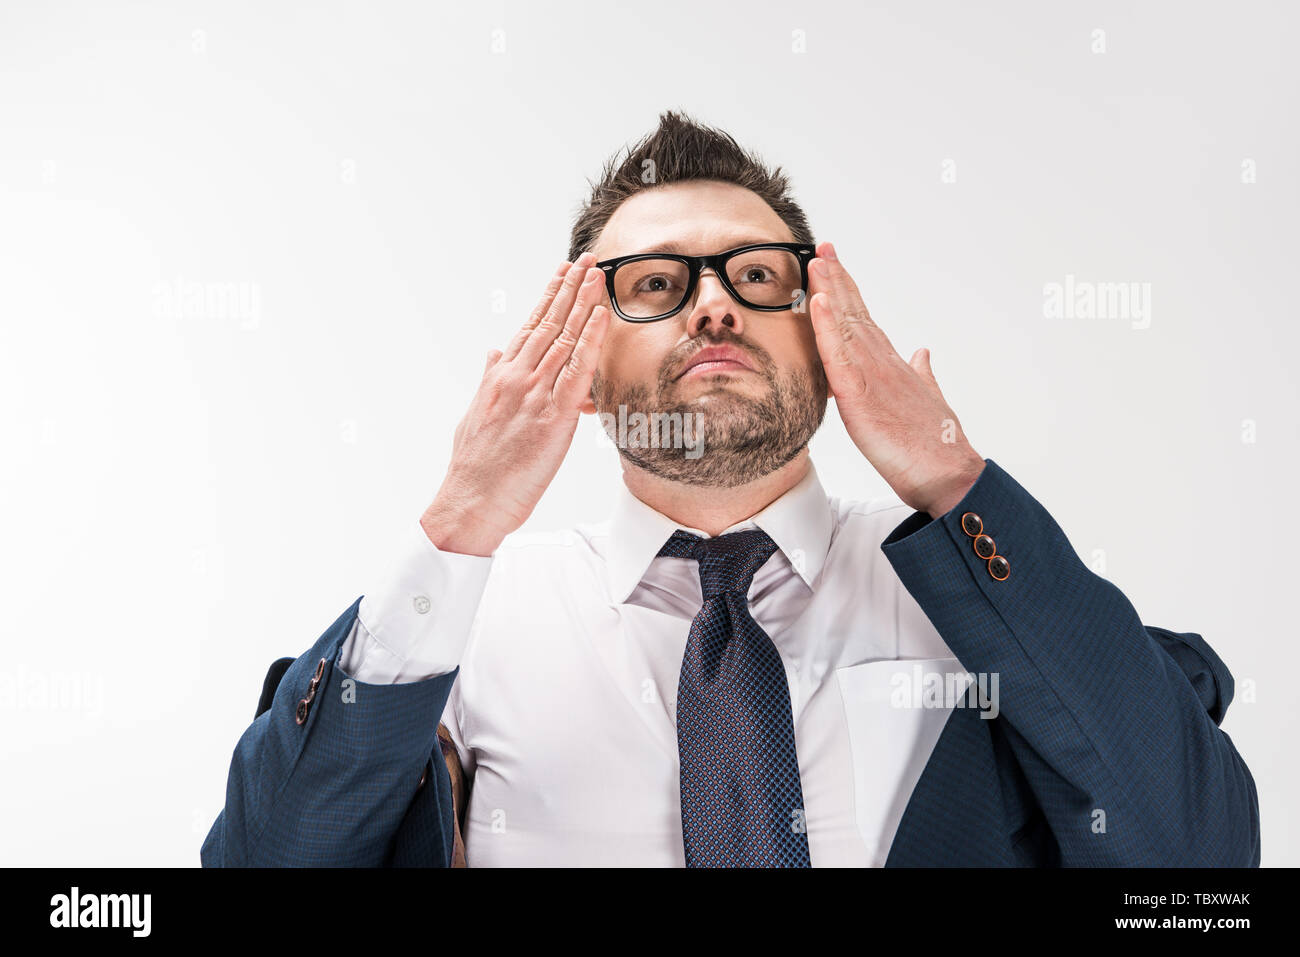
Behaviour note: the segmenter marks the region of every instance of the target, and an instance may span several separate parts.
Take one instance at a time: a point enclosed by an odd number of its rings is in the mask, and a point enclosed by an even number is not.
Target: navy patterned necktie
[[[687,867],[810,867],[810,858],[786,673],[776,646],[748,612],[748,592],[755,574],[778,548],[770,537],[756,528],[705,539],[678,529],[659,552],[660,556],[694,558],[698,563],[704,601],[691,625],[680,676],[676,714],[680,764],[680,792],[685,858]]]

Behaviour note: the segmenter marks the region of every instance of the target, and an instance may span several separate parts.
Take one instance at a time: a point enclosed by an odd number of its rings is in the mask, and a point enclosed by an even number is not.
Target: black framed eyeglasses
[[[617,315],[628,322],[654,322],[674,316],[693,296],[703,269],[712,268],[726,290],[741,306],[760,311],[804,310],[808,286],[808,265],[815,253],[813,244],[789,243],[758,243],[707,256],[689,256],[652,252],[613,258],[595,263],[604,273],[609,297]]]

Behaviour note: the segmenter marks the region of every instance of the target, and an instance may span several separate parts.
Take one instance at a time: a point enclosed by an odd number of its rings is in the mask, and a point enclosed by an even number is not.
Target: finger
[[[524,324],[516,333],[503,351],[502,357],[507,361],[513,360],[528,340],[532,331],[540,322],[564,283],[565,278],[574,267],[566,260],[551,278],[541,298]]]
[[[606,305],[598,305],[592,312],[571,355],[558,374],[553,394],[555,405],[568,409],[579,409],[589,396],[600,353],[611,321],[611,311]]]
[[[852,352],[843,335],[843,330],[834,312],[829,295],[824,292],[818,292],[809,299],[810,318],[814,331],[817,348],[832,392],[837,398],[857,394],[863,387],[863,373],[854,362]]]
[[[840,336],[845,343],[860,341],[864,344],[867,333],[874,324],[864,304],[855,305],[851,295],[837,279],[831,263],[818,257],[810,263],[810,287],[814,295],[824,296],[838,328]]]
[[[825,291],[830,295],[833,307],[843,325],[846,339],[864,338],[869,346],[878,351],[897,354],[888,338],[871,316],[856,283],[838,258],[831,243],[822,243],[816,248],[824,254],[813,260],[810,271],[815,280],[819,280],[818,288]]]
[[[831,268],[830,279],[837,292],[842,291],[861,299],[861,293],[855,282],[830,242],[823,242],[817,246],[819,257]]]
[[[933,373],[929,363],[929,353],[927,348],[919,348],[912,356],[909,361],[909,365],[920,375],[924,378],[937,385],[934,379]]]
[[[909,364],[933,390],[942,397],[942,393],[931,366],[929,348],[922,348],[917,350],[909,360]]]
[[[589,273],[594,256],[585,252],[567,273],[559,290],[544,311],[540,319],[532,329],[516,357],[516,361],[530,369],[535,368],[566,322],[577,296],[579,287]]]
[[[539,362],[537,368],[538,376],[552,383],[562,367],[571,357],[582,331],[594,308],[600,303],[604,286],[604,272],[593,267],[588,272],[564,325]]]

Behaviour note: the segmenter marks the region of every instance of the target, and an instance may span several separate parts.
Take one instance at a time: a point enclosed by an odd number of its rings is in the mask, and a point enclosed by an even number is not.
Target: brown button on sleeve
[[[301,726],[306,722],[312,704],[315,698],[317,689],[323,676],[326,665],[326,658],[321,658],[312,678],[306,695],[299,701],[295,710],[295,719],[297,724]]]

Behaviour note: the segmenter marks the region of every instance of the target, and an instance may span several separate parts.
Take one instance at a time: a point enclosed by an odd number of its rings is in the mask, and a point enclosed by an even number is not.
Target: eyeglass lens
[[[689,267],[685,263],[670,259],[651,258],[622,263],[614,273],[615,301],[624,313],[634,318],[651,318],[675,311],[684,303],[689,282]],[[787,305],[796,300],[801,290],[801,271],[798,257],[789,250],[759,248],[734,255],[724,264],[727,279],[744,304],[761,307]]]

